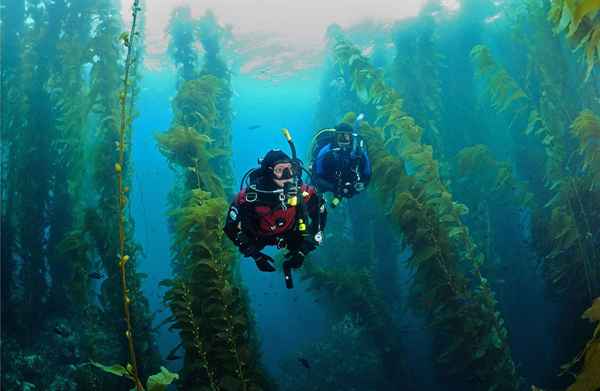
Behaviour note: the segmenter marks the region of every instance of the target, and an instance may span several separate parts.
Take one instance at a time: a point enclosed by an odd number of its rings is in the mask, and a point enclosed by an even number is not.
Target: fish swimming
[[[176,360],[181,358],[181,356],[177,355],[172,352],[166,357],[166,360],[171,361]]]
[[[302,365],[303,366],[308,369],[312,368],[311,367],[309,361],[304,358],[298,358],[298,360]]]
[[[91,278],[96,279],[100,279],[104,277],[104,275],[102,273],[98,272],[92,272],[88,274],[88,277]]]
[[[59,326],[55,326],[53,330],[55,333],[63,337],[64,337],[68,336],[68,332],[61,327]]]
[[[257,125],[252,125],[247,127],[248,130],[254,130],[259,128],[263,126],[259,124],[255,124]]]

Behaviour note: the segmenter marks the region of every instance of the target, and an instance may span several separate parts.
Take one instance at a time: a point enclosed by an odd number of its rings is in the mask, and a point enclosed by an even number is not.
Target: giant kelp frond
[[[176,264],[180,272],[176,280],[164,282],[170,289],[166,297],[173,312],[173,329],[179,329],[186,349],[186,360],[184,382],[186,386],[205,384],[212,389],[234,389],[238,390],[255,389],[265,382],[255,359],[257,352],[250,333],[251,320],[246,311],[247,304],[241,291],[233,284],[233,268],[235,256],[222,231],[227,203],[222,197],[214,197],[210,193],[197,189],[188,194],[181,207],[171,212],[175,225],[175,240],[173,246]]]
[[[520,100],[528,100],[527,94],[520,88],[518,84],[505,69],[496,63],[487,47],[483,45],[477,45],[471,51],[471,57],[475,65],[478,76],[487,82],[487,93],[490,97],[492,101],[492,106],[499,111],[504,111],[511,107],[518,113],[527,107],[518,105]]]
[[[197,74],[197,69],[198,55],[194,47],[195,38],[194,37],[194,25],[189,6],[179,6],[172,10],[167,30],[170,38],[169,42],[168,51],[179,71],[180,78],[184,81],[194,79]]]
[[[586,80],[588,79],[594,66],[600,59],[600,15],[597,14],[600,9],[600,3],[596,0],[554,0],[552,4],[548,17],[555,26],[554,33],[559,33],[568,28],[567,37],[576,45],[577,49],[584,47],[584,54],[587,65],[586,76]]]
[[[160,133],[155,136],[157,140],[160,152],[168,159],[170,163],[181,167],[187,176],[189,182],[195,187],[200,187],[216,195],[224,195],[222,184],[220,180],[211,167],[211,160],[222,155],[221,153],[209,147],[213,140],[207,135],[198,133],[194,128],[176,125],[165,133]]]
[[[184,206],[170,213],[176,220],[175,239],[175,246],[183,249],[181,254],[186,260],[189,256],[193,256],[199,259],[211,259],[215,258],[223,252],[223,244],[221,241],[223,235],[222,228],[224,221],[224,212],[227,207],[226,201],[222,198],[211,197],[210,193],[197,189],[191,191],[188,198]],[[211,238],[216,239],[209,241],[205,238]]]
[[[172,104],[174,115],[172,126],[167,132],[156,136],[160,150],[174,166],[179,166],[185,178],[182,188],[176,190],[182,197],[173,200],[173,207],[170,213],[174,237],[172,248],[173,264],[176,279],[166,282],[170,288],[166,297],[173,312],[172,328],[180,330],[186,353],[180,387],[185,390],[199,389],[222,390],[261,390],[268,384],[260,368],[259,355],[252,331],[252,321],[244,292],[236,287],[235,268],[235,254],[222,229],[228,205],[226,199],[232,187],[231,152],[231,114],[229,100],[231,96],[228,79],[203,72],[197,79],[184,79]],[[182,9],[180,17],[185,19],[186,26],[180,26],[186,33],[192,22],[187,9]],[[207,46],[213,43],[211,36],[205,36]],[[211,59],[206,60],[214,62],[216,53],[212,47]]]
[[[172,319],[174,323],[170,326],[170,330],[177,329],[181,330],[179,334],[186,349],[186,353],[195,363],[201,367],[203,371],[210,390],[215,391],[218,389],[217,381],[215,378],[214,364],[209,362],[207,350],[202,338],[200,325],[198,323],[201,318],[200,314],[195,314],[193,307],[193,298],[192,293],[185,282],[180,280],[170,280],[161,282],[161,285],[166,286],[170,288],[166,294],[165,299],[172,311]]]
[[[359,313],[362,317],[362,325],[372,341],[389,376],[398,377],[405,375],[403,365],[398,359],[402,349],[399,339],[392,331],[393,326],[392,317],[381,294],[377,288],[371,270],[365,267],[333,267],[323,268],[312,262],[307,262],[304,267],[305,271],[303,278],[310,278],[310,289],[321,294],[327,294],[329,298],[335,305],[337,311]]]
[[[202,17],[198,19],[196,26],[200,41],[205,52],[205,62],[201,73],[213,75],[223,80],[228,80],[230,76],[226,64],[219,55],[221,48],[230,34],[227,29],[220,26],[217,21],[216,17],[212,11],[208,9]]]
[[[441,135],[437,129],[441,126],[442,92],[440,74],[440,60],[442,56],[438,53],[436,45],[436,24],[431,15],[426,15],[424,11],[417,20],[408,20],[395,23],[394,42],[397,53],[392,66],[392,85],[405,99],[406,109],[416,121],[424,125],[426,138],[430,141],[437,153],[442,153],[443,149]]]
[[[174,115],[174,121],[182,125],[196,128],[200,132],[209,134],[212,128],[219,126],[218,122],[219,116],[217,105],[217,101],[224,88],[221,80],[211,75],[205,75],[199,79],[189,80],[184,83],[173,100]]]
[[[529,113],[527,126],[523,131],[525,135],[534,134],[543,144],[547,159],[546,163],[547,177],[552,178],[557,176],[563,168],[564,156],[563,136],[561,126],[555,121],[556,109],[548,99],[543,99],[537,104],[532,100],[502,66],[495,61],[489,49],[483,45],[476,45],[471,52],[471,56],[476,66],[478,75],[487,84],[487,94],[491,97],[493,107],[499,111],[504,111],[511,107],[515,113],[511,125],[521,113]],[[514,104],[518,102],[518,106]]]
[[[464,148],[456,156],[454,165],[455,177],[460,178],[457,182],[461,185],[453,187],[464,189],[461,200],[472,206],[482,202],[498,201],[505,203],[511,200],[513,205],[529,205],[534,195],[527,191],[525,184],[517,180],[513,174],[512,166],[507,162],[500,162],[495,160],[488,147],[482,144]]]
[[[571,125],[571,135],[575,137],[579,144],[578,152],[582,157],[581,161],[575,158],[575,150],[570,155],[567,168],[563,162],[560,169],[551,171],[547,181],[547,188],[554,193],[544,206],[545,211],[536,213],[533,226],[536,248],[544,260],[543,267],[547,282],[554,287],[556,291],[568,296],[572,300],[595,297],[600,289],[600,268],[598,264],[600,253],[597,249],[599,231],[593,227],[600,225],[600,214],[594,205],[600,201],[600,192],[598,191],[600,159],[597,149],[600,138],[600,119],[589,110],[583,110]],[[564,146],[553,141],[545,148],[551,159],[560,154],[564,156]],[[557,162],[565,161],[563,156]]]
[[[91,266],[91,256],[90,252],[93,247],[85,231],[74,229],[66,234],[62,241],[58,245],[57,252],[61,255],[61,259],[68,270],[62,272],[67,276],[65,279],[69,287],[67,295],[70,300],[81,308],[85,307],[88,303],[90,296],[90,280],[88,276]]]
[[[495,168],[496,163],[490,153],[488,147],[482,144],[481,144],[470,147],[464,148],[456,155],[457,169],[457,176],[462,177],[476,171],[483,171],[491,168]]]
[[[563,371],[562,374],[568,373],[579,364],[581,368],[576,376],[575,382],[571,386],[567,388],[567,391],[595,391],[600,389],[600,296],[593,301],[593,305],[583,313],[582,318],[597,323],[596,327],[590,339],[583,350],[570,362],[562,366]]]
[[[579,152],[583,157],[583,164],[582,169],[591,177],[590,190],[600,187],[600,118],[589,110],[585,110],[580,113],[571,126],[571,132],[579,140]]]
[[[361,131],[367,142],[374,169],[372,181],[377,189],[390,189],[389,193],[378,192],[385,204],[391,203],[390,218],[412,248],[413,255],[409,261],[415,272],[413,287],[414,301],[419,303],[418,308],[424,308],[438,329],[438,336],[442,342],[450,334],[456,343],[444,344],[443,365],[452,366],[446,371],[457,371],[464,374],[473,373],[488,387],[500,390],[515,390],[519,382],[507,339],[507,332],[500,314],[496,309],[496,301],[487,281],[479,272],[484,257],[472,240],[459,216],[467,212],[466,206],[454,201],[440,178],[438,162],[433,159],[431,147],[421,142],[422,130],[403,110],[401,98],[388,86],[380,73],[371,66],[358,49],[343,39],[338,39],[335,49],[335,58],[342,73],[352,80],[352,88],[362,101],[373,104],[380,128],[375,128],[363,123]],[[393,172],[400,177],[389,177]],[[386,159],[382,165],[377,159]],[[369,95],[370,90],[378,95]],[[413,180],[403,179],[408,176]]]
[[[199,134],[194,128],[177,125],[165,133],[160,133],[155,136],[157,140],[159,149],[165,156],[171,164],[176,164],[183,167],[196,167],[195,160],[202,159],[207,161],[211,156],[207,145],[213,141],[207,135]]]

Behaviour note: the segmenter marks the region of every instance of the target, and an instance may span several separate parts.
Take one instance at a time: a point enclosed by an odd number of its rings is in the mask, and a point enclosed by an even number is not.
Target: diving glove
[[[289,289],[293,288],[293,283],[291,271],[292,267],[294,269],[301,267],[304,261],[304,254],[300,251],[295,251],[293,252],[288,252],[285,256],[286,260],[283,264],[284,275],[286,287]]]
[[[266,255],[261,252],[257,252],[253,254],[250,256],[254,259],[259,270],[265,272],[273,272],[276,270],[274,266],[273,267],[274,261],[270,256]]]
[[[304,256],[303,252],[299,251],[294,251],[292,252],[288,252],[285,256],[286,261],[284,263],[284,268],[287,264],[288,267],[293,268],[297,268],[301,267],[304,261]]]
[[[253,255],[259,252],[260,248],[256,246],[254,242],[243,232],[238,232],[235,243],[239,248],[240,252],[246,257],[253,257]]]

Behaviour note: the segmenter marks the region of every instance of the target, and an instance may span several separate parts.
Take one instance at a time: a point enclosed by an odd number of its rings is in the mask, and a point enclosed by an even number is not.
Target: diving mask
[[[276,179],[280,179],[284,180],[294,178],[296,170],[292,162],[280,162],[274,165],[272,169],[273,175]]]
[[[336,143],[339,147],[344,148],[346,148],[352,145],[353,138],[351,133],[347,132],[338,132],[340,131],[336,132]]]

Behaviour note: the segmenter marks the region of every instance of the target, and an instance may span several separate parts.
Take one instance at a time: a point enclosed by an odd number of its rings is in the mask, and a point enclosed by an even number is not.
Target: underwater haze
[[[281,1],[1,0],[1,283],[1,390],[164,390],[205,391],[297,390],[600,391],[600,73],[600,1],[542,0]],[[322,138],[331,128],[350,129],[365,151],[351,174],[365,185],[347,193],[327,188],[317,179]],[[243,255],[248,247],[277,236],[247,228],[268,221],[274,231],[292,221],[269,246]],[[298,255],[292,240],[302,239],[302,266],[292,269],[293,288],[286,287],[285,266]],[[278,189],[274,165],[292,162],[290,186]],[[272,173],[261,169],[275,148],[289,156],[272,164]],[[257,256],[272,257],[275,272],[262,272]],[[311,199],[324,204],[316,225]],[[343,168],[336,168],[336,186],[343,186]],[[330,146],[340,154],[345,150],[336,137]],[[282,194],[275,204],[266,194]],[[230,229],[243,231],[230,241]]]

